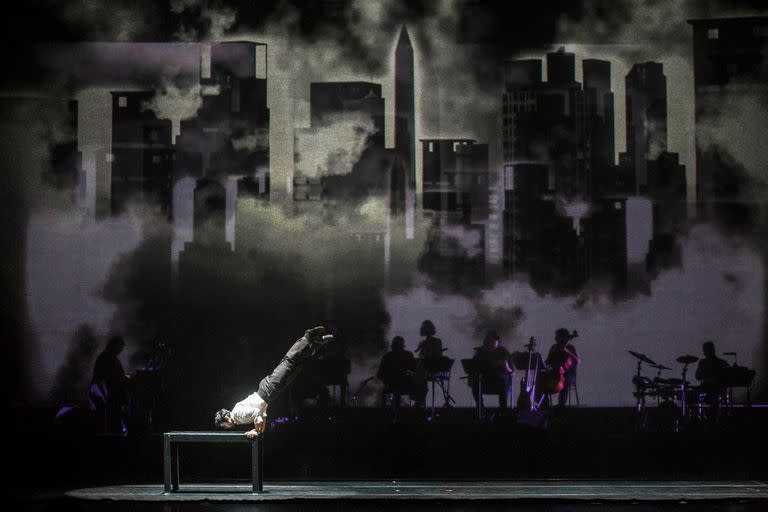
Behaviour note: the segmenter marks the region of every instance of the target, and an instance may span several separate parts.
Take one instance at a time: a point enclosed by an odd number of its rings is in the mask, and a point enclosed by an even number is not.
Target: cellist
[[[552,391],[558,392],[558,406],[562,407],[565,405],[570,387],[575,380],[577,367],[580,360],[575,347],[569,342],[578,335],[574,332],[572,335],[566,328],[560,328],[555,331],[555,342],[550,349],[546,361],[547,366],[556,373],[560,373],[560,381]]]

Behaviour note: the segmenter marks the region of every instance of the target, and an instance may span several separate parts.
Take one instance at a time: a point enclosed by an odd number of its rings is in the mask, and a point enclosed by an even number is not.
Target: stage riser
[[[587,422],[573,418],[569,421],[555,422],[550,430],[527,428],[512,423],[480,424],[421,423],[384,425],[315,420],[283,425],[267,433],[265,439],[265,479],[464,479],[470,476],[474,479],[566,478],[617,479],[765,479],[768,475],[764,422],[759,418],[744,418],[727,428],[712,430],[702,429],[683,432],[634,432],[625,424],[628,417],[593,414],[597,417]],[[160,436],[137,438],[116,438],[85,436],[47,436],[44,440],[31,434],[22,442],[24,457],[15,458],[21,481],[62,485],[69,483],[162,483],[162,440]],[[249,452],[237,446],[228,447],[200,446],[184,450],[183,481],[247,481],[250,474]],[[46,460],[46,471],[40,471],[40,460]],[[578,411],[578,415],[589,416],[588,411]]]

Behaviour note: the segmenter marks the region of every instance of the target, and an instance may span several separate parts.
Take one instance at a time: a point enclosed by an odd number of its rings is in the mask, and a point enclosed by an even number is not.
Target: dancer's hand
[[[254,438],[265,431],[266,425],[266,414],[262,413],[257,416],[254,421],[254,428],[246,433],[246,436],[250,439]]]

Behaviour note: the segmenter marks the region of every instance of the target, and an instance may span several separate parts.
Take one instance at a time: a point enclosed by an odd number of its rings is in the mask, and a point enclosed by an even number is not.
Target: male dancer
[[[223,408],[216,413],[214,423],[219,428],[230,429],[237,425],[241,425],[253,423],[254,428],[246,433],[247,437],[251,439],[264,432],[266,425],[266,411],[269,404],[277,395],[286,389],[299,373],[304,363],[316,357],[320,348],[332,340],[333,336],[325,333],[325,328],[321,326],[307,330],[302,338],[298,339],[288,351],[274,370],[260,382],[258,390],[236,404],[231,411]]]

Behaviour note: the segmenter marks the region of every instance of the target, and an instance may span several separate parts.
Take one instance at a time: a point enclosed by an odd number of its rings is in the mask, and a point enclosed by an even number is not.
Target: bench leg
[[[263,493],[263,439],[264,433],[260,433],[252,442],[251,447],[252,482],[252,493]]]
[[[179,475],[179,443],[173,443],[171,447],[172,459],[172,491],[178,491],[180,482]]]
[[[171,442],[169,436],[164,436],[163,462],[164,472],[164,492],[172,492],[172,469],[171,458]]]

